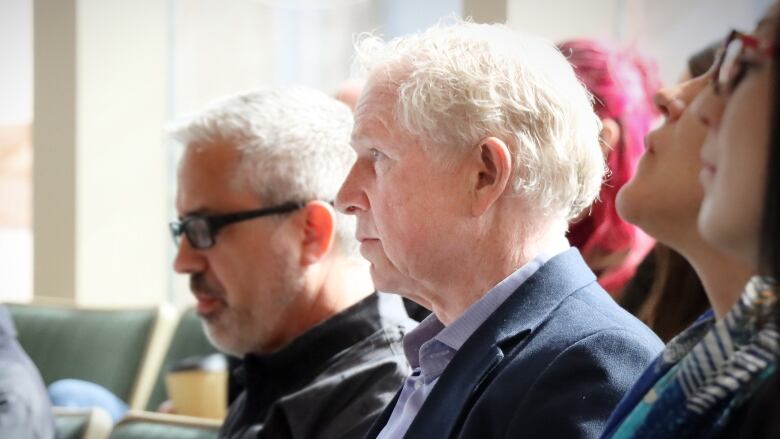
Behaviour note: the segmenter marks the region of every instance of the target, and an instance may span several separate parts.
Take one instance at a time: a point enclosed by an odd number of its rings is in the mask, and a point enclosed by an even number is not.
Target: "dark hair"
[[[688,68],[692,78],[700,76],[706,73],[714,63],[717,52],[722,45],[722,41],[718,40],[695,53],[688,59]]]
[[[780,67],[778,63],[780,59],[780,31],[775,38],[774,52],[773,57],[775,61],[770,85],[772,97],[772,107],[770,117],[769,149],[765,193],[760,238],[759,273],[771,276],[775,279],[780,279]],[[780,310],[777,316],[780,317]]]
[[[771,276],[776,280],[780,278],[780,204],[778,199],[780,195],[780,65],[780,32],[776,33],[774,41],[773,66],[770,88],[772,100],[770,118],[766,183],[759,243],[759,274]],[[780,418],[776,416],[780,407],[780,379],[776,371],[773,376],[759,389],[746,409],[741,410],[746,413],[741,428],[741,437],[777,437],[780,430]],[[775,321],[780,326],[780,306],[775,305],[774,315]]]
[[[624,296],[620,297],[620,304],[654,331],[666,343],[688,327],[698,317],[710,307],[704,288],[696,272],[687,260],[677,252],[661,243],[657,243],[653,250],[637,269],[636,275],[626,287]]]

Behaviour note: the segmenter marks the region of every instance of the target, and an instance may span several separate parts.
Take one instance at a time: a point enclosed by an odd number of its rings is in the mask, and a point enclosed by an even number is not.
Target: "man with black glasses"
[[[331,204],[355,157],[349,145],[353,117],[346,106],[316,91],[296,88],[251,92],[219,101],[172,130],[171,137],[185,147],[179,170],[176,206],[180,218],[170,226],[179,249],[173,265],[176,271],[190,276],[190,286],[208,338],[222,351],[243,358],[244,391],[232,405],[219,437],[328,438],[362,437],[409,372],[399,342],[412,323],[398,297],[374,294],[368,266],[357,252],[352,220],[334,211]]]

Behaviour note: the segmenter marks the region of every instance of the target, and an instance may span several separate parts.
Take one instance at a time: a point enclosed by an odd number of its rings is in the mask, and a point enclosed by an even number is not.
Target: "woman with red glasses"
[[[699,110],[702,121],[708,126],[709,134],[701,155],[702,163],[701,181],[705,194],[699,218],[700,231],[709,242],[749,264],[759,275],[752,278],[732,309],[735,325],[741,323],[749,335],[735,352],[729,371],[731,375],[739,374],[742,405],[734,404],[732,420],[724,431],[729,437],[762,438],[780,438],[780,391],[777,373],[780,338],[778,331],[780,324],[780,290],[776,281],[780,278],[780,141],[780,69],[776,64],[780,23],[780,7],[775,4],[752,36],[735,31],[729,35],[709,94]]]
[[[731,33],[711,75],[711,83],[694,102],[695,112],[708,129],[707,139],[703,148],[701,179],[705,194],[698,219],[701,234],[712,245],[764,276],[753,277],[745,288],[722,289],[709,297],[714,312],[705,315],[670,343],[659,358],[649,367],[613,413],[603,437],[611,438],[665,438],[752,437],[756,434],[773,434],[765,430],[756,433],[753,413],[766,413],[777,393],[767,392],[774,384],[778,356],[777,307],[775,282],[780,248],[776,200],[780,192],[771,188],[765,192],[770,121],[769,109],[772,98],[770,82],[773,65],[777,6],[770,10],[753,35]],[[761,234],[762,217],[766,226]]]

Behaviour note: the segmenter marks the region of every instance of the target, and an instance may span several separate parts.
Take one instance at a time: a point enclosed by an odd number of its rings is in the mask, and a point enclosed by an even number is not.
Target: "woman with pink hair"
[[[593,271],[597,274],[599,283],[614,297],[618,297],[640,263],[655,242],[638,228],[619,217],[615,205],[616,192],[633,176],[639,160],[644,151],[644,139],[657,115],[652,99],[653,94],[660,86],[654,65],[631,51],[620,50],[608,42],[588,39],[574,39],[562,43],[558,46],[568,58],[578,76],[594,97],[594,108],[602,121],[601,141],[610,172],[602,186],[599,198],[591,208],[590,213],[571,225],[569,233],[570,243],[579,249]]]

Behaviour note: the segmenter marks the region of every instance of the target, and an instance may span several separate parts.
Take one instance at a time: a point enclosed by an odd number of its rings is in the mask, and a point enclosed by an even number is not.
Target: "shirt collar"
[[[440,331],[434,338],[457,351],[474,332],[478,327],[482,325],[493,312],[500,307],[509,296],[515,291],[545,263],[553,256],[542,252],[524,265],[519,268],[486,293],[483,297],[468,308],[465,313],[451,324]]]
[[[447,327],[433,314],[424,319],[418,327],[408,333],[403,340],[405,354],[410,365],[414,368],[420,368],[426,381],[438,378],[455,353],[484,322],[494,312],[503,304],[505,300],[543,265],[556,254],[541,253],[515,271],[490,290],[480,299],[469,307],[465,313]]]
[[[435,338],[434,337],[445,327],[434,314],[430,314],[415,328],[406,335],[403,340],[404,353],[411,367],[415,369],[420,367],[420,349],[424,343]]]

